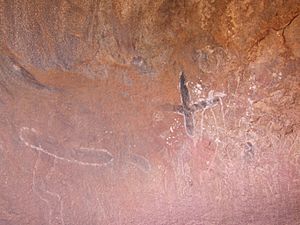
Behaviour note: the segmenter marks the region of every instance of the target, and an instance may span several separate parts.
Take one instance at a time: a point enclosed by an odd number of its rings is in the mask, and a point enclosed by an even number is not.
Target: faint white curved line
[[[91,147],[81,147],[80,150],[91,151],[98,152],[102,152],[106,153],[112,157],[114,157],[112,155],[108,150],[104,149],[98,149]]]
[[[70,163],[73,163],[78,164],[84,166],[92,166],[99,167],[106,166],[111,163],[112,163],[113,159],[113,156],[108,150],[104,149],[85,148],[80,148],[85,150],[94,151],[103,152],[111,156],[111,160],[109,162],[103,163],[92,163],[84,162],[74,159],[68,159],[49,152],[41,147],[39,144],[39,146],[33,145],[27,142],[23,136],[23,133],[26,131],[30,131],[37,134],[37,131],[33,128],[23,127],[20,129],[19,136],[20,138],[23,143],[27,146],[39,152],[41,152],[47,155],[56,159]]]

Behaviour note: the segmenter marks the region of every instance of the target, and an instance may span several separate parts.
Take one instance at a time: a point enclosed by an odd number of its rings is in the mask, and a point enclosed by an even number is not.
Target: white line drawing
[[[53,224],[58,225],[65,225],[65,223],[63,217],[63,201],[60,195],[56,193],[52,192],[41,187],[42,185],[37,185],[36,178],[37,180],[36,172],[38,169],[38,161],[40,160],[40,156],[41,152],[38,152],[38,157],[36,161],[33,169],[32,182],[32,187],[33,193],[35,193],[42,201],[46,203],[48,208],[49,208],[49,212],[48,217],[49,217],[48,224],[51,225]],[[53,198],[56,200],[51,200],[51,198]],[[55,205],[59,203],[59,205],[57,206]],[[54,210],[58,208],[57,211]]]
[[[34,128],[24,127],[23,126],[20,130],[19,135],[20,139],[25,145],[38,152],[44,153],[45,154],[49,156],[58,160],[70,163],[74,163],[79,165],[86,166],[101,167],[106,166],[109,164],[113,162],[113,156],[109,151],[105,149],[85,148],[80,148],[81,150],[98,152],[103,153],[110,157],[110,159],[108,162],[100,163],[96,163],[86,162],[76,159],[70,159],[60,156],[57,155],[48,151],[41,146],[42,145],[37,146],[28,142],[24,137],[24,133],[27,132],[32,132],[36,134],[38,133]]]

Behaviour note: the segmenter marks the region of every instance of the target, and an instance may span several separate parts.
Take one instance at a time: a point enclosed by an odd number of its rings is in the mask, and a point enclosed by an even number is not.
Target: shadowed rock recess
[[[0,0],[0,225],[276,225],[300,225],[300,2],[296,0],[80,0]]]

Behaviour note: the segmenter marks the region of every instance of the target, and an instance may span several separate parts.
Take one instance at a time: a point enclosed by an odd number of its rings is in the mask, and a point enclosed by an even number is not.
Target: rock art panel
[[[300,105],[300,80],[299,37],[300,5],[296,0],[276,1],[219,1],[121,0],[59,0],[55,1],[27,0],[0,0],[0,224],[65,225],[69,224],[130,225],[203,225],[220,224],[225,225],[300,224],[300,141],[299,137]]]

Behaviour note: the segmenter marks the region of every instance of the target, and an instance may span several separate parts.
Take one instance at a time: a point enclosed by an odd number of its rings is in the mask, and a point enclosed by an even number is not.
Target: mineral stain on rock
[[[144,172],[148,173],[149,171],[150,173],[151,167],[151,166],[149,162],[145,157],[135,154],[130,154],[128,158],[128,162]]]
[[[150,65],[148,65],[148,64],[144,58],[140,56],[134,56],[132,59],[131,64],[137,68],[141,73],[142,74],[153,74],[154,72]]]
[[[245,159],[250,160],[251,158],[252,160],[255,154],[254,153],[254,147],[252,143],[248,141],[249,142],[246,142],[244,149],[244,155]]]

